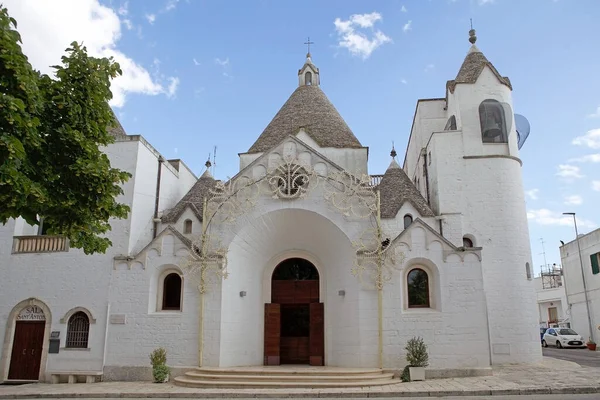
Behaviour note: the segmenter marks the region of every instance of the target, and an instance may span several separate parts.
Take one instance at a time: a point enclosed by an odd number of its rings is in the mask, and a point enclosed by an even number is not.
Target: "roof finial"
[[[395,150],[394,143],[392,140],[392,149],[390,153],[390,156],[395,159],[396,155],[397,157],[397,152]]]
[[[473,28],[472,19],[472,17],[470,20],[471,24],[471,28],[469,32],[469,42],[474,45],[477,39],[476,32]]]
[[[207,170],[210,169],[211,165],[212,167],[212,164],[210,160],[210,152],[207,160],[205,164],[205,165],[207,169]]]
[[[310,50],[310,45],[315,43],[310,41],[310,37],[309,36],[307,42],[305,42],[303,43],[307,45],[307,58],[309,58],[311,57]]]

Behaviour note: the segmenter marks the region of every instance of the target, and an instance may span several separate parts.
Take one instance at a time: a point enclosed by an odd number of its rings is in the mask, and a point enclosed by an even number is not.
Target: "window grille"
[[[83,312],[80,311],[76,313],[69,319],[67,332],[66,345],[67,348],[88,348],[89,328],[89,319],[87,315]]]

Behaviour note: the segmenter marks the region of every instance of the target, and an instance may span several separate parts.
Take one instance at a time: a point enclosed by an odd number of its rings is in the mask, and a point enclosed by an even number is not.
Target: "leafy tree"
[[[132,175],[111,166],[108,158],[100,148],[114,142],[114,138],[107,130],[117,122],[108,103],[111,98],[110,80],[121,74],[120,66],[113,59],[89,57],[86,48],[73,41],[62,58],[62,65],[53,67],[56,75],[54,79],[33,69],[21,48],[21,37],[17,30],[17,22],[9,16],[7,9],[0,6],[0,222],[5,223],[11,218],[23,217],[30,225],[39,224],[41,218],[48,227],[47,233],[63,235],[69,238],[71,247],[80,248],[87,254],[105,251],[113,243],[102,234],[110,230],[109,218],[126,218],[129,207],[116,201],[116,197],[123,193],[121,186]]]

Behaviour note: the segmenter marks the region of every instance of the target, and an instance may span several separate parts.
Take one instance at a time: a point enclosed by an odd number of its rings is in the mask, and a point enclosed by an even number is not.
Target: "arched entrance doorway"
[[[20,310],[16,318],[8,378],[11,380],[38,380],[40,375],[40,370],[46,323],[46,315],[41,307],[37,305],[29,305]]]
[[[290,258],[280,263],[274,270],[271,281],[271,303],[265,303],[264,365],[297,364],[324,365],[324,305],[320,302],[319,285],[319,275],[315,265],[302,258]]]

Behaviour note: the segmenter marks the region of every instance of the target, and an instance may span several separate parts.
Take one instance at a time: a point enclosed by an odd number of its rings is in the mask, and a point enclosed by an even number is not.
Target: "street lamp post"
[[[573,218],[575,228],[576,238],[576,242],[577,244],[580,263],[582,279],[584,295],[585,299],[586,309],[590,335],[589,337],[593,340],[594,331],[593,331],[589,306],[587,291],[585,278],[583,261],[580,244],[577,226],[576,217],[575,212],[567,212],[562,215],[571,215]]]

